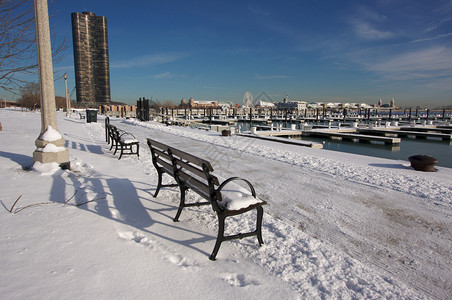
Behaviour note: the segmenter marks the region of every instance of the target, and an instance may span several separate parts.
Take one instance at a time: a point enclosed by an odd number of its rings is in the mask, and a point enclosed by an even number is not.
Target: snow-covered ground
[[[0,133],[0,199],[3,207],[0,213],[0,229],[2,241],[0,245],[0,298],[5,299],[62,299],[81,298],[100,299],[123,298],[148,299],[275,299],[344,298],[451,299],[452,292],[452,169],[439,167],[436,173],[415,172],[406,161],[397,161],[283,144],[238,136],[222,137],[219,133],[116,118],[110,120],[112,124],[132,133],[140,142],[140,157],[126,156],[118,161],[105,141],[104,116],[98,116],[98,123],[87,123],[75,114],[70,118],[58,112],[58,126],[69,150],[71,170],[59,170],[49,176],[29,169],[33,164],[32,155],[40,129],[40,114],[1,109],[0,117],[4,129]],[[269,202],[264,208],[263,236],[265,244],[260,248],[255,238],[224,242],[214,263],[207,258],[214,247],[217,229],[216,216],[209,207],[185,208],[178,223],[171,222],[177,210],[179,196],[178,189],[164,188],[156,198],[151,197],[158,181],[146,143],[147,136],[209,159],[220,177],[240,176],[252,181],[260,198]],[[239,219],[228,223],[227,230],[236,231],[252,222]],[[189,199],[196,200],[197,194],[189,193]],[[20,196],[13,210],[8,212]]]

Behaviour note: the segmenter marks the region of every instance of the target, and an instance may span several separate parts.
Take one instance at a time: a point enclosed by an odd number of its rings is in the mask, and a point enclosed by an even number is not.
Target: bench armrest
[[[256,198],[256,194],[255,190],[253,186],[248,180],[238,177],[232,177],[225,180],[225,181],[220,184],[217,190],[218,192],[222,192],[221,191],[229,182],[234,181],[244,181],[249,187],[253,197]]]
[[[123,130],[120,130],[120,132],[123,132],[119,134],[119,137],[122,137],[124,135],[129,135],[133,137],[135,139],[136,139],[134,135],[130,133]]]

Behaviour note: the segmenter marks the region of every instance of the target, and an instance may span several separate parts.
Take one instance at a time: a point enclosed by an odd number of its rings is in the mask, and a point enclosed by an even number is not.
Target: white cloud
[[[207,89],[226,89],[226,87],[217,86],[213,86],[206,85],[202,86],[202,88]]]
[[[118,61],[114,61],[110,63],[110,68],[129,68],[142,67],[151,65],[155,65],[168,63],[176,61],[187,56],[186,54],[182,53],[160,53],[158,54],[154,54],[135,57],[126,60]]]
[[[257,79],[282,79],[289,78],[289,76],[283,75],[266,75],[254,74]]]
[[[186,76],[187,75],[179,74],[175,74],[171,72],[165,72],[163,73],[157,74],[152,76],[152,78],[157,79],[166,79],[181,78],[185,78]]]
[[[420,39],[414,40],[409,43],[416,43],[428,41],[440,39],[447,37],[452,36],[452,32],[448,33],[442,34],[439,34],[433,37]]]
[[[392,32],[388,31],[383,31],[379,30],[374,27],[369,23],[364,21],[355,20],[352,23],[355,34],[360,38],[367,40],[376,40],[389,39],[394,37],[396,35]]]
[[[382,59],[377,63],[366,65],[367,70],[381,74],[387,79],[396,80],[415,80],[421,78],[432,78],[447,77],[452,78],[452,51],[446,47],[434,47],[410,52],[401,53],[390,58]]]
[[[268,16],[271,14],[267,11],[265,11],[261,9],[254,7],[249,7],[249,9],[253,14],[261,16]]]
[[[158,74],[153,76],[154,79],[167,79],[172,78],[175,76],[170,72],[163,72],[165,73]]]

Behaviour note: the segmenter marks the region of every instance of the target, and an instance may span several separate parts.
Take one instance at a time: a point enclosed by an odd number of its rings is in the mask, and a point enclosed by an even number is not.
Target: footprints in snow
[[[172,250],[168,249],[162,244],[154,240],[149,239],[146,235],[139,231],[118,231],[118,236],[122,239],[142,245],[150,250],[159,252],[161,257],[165,260],[179,267],[183,270],[190,271],[196,271],[201,268],[197,263],[192,261],[188,258],[175,253]],[[239,287],[243,287],[251,285],[260,285],[259,281],[244,274],[232,273],[222,273],[217,276],[221,280],[232,286]]]
[[[256,280],[250,279],[243,274],[231,273],[222,273],[224,274],[220,274],[220,278],[232,286],[243,287],[250,285],[260,285],[260,283]]]
[[[138,231],[124,231],[122,232],[118,232],[119,237],[123,239],[132,241],[145,247],[151,250],[160,252],[160,257],[169,262],[175,265],[180,267],[185,270],[195,270],[199,267],[196,263],[192,262],[186,257],[173,253],[173,251],[169,249],[166,249],[164,245],[157,242],[148,238],[142,233]]]

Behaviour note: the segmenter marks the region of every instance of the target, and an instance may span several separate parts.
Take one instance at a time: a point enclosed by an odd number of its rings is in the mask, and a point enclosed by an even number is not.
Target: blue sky
[[[275,101],[281,101],[286,94],[292,99],[309,101],[365,102],[376,103],[381,98],[386,104],[393,96],[399,106],[431,106],[452,105],[452,1],[429,0],[423,1],[401,0],[347,1],[157,1],[131,1],[55,0],[49,9],[54,16],[51,20],[52,33],[59,39],[68,38],[68,46],[65,59],[53,67],[61,73],[68,72],[69,90],[75,86],[74,78],[70,13],[88,11],[107,17],[109,41],[111,90],[113,100],[134,103],[140,96],[162,101],[170,99],[177,103],[183,98],[194,98],[200,100],[223,100],[241,103],[244,92],[251,91],[255,97],[264,92]],[[64,95],[64,81],[58,80],[55,86],[57,95]]]

